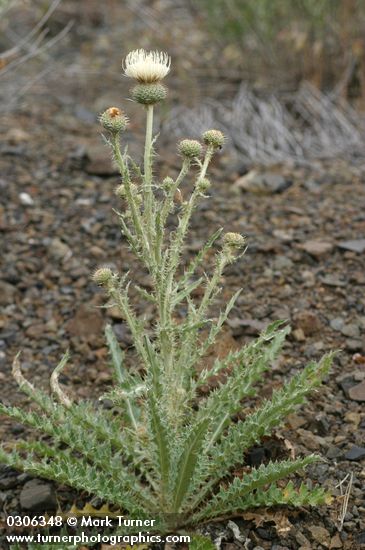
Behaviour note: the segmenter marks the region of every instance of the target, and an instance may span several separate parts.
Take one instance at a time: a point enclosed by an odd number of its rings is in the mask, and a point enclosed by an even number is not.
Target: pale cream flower
[[[142,83],[148,84],[159,82],[170,72],[171,58],[164,52],[153,51],[147,52],[143,49],[139,49],[131,52],[127,55],[123,63],[124,74],[128,77],[133,78]]]

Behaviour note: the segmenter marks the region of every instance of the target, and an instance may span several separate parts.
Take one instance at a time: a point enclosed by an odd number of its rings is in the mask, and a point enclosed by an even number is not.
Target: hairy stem
[[[146,224],[148,228],[150,245],[152,244],[153,230],[153,203],[152,180],[152,144],[153,122],[153,105],[147,105],[146,110],[147,114],[146,121],[145,148],[144,149],[144,188],[145,210]]]

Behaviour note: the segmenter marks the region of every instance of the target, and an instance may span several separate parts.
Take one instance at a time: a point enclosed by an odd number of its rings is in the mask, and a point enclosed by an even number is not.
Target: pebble
[[[334,459],[339,458],[342,454],[342,450],[339,448],[335,446],[331,445],[328,449],[326,453],[326,457],[329,459]]]
[[[333,330],[340,331],[341,331],[343,327],[345,322],[343,318],[338,317],[330,320],[330,326]]]
[[[55,492],[53,486],[37,480],[31,480],[26,482],[20,494],[20,504],[23,509],[34,513],[47,510],[55,510],[57,507],[57,501]]]
[[[365,381],[362,381],[361,383],[354,385],[348,389],[348,394],[351,400],[362,402],[365,401]]]
[[[332,251],[334,247],[333,243],[327,241],[317,240],[309,240],[305,242],[298,245],[298,247],[316,258],[320,258],[328,254]]]
[[[343,326],[340,330],[343,335],[353,339],[357,339],[360,337],[360,333],[359,326],[355,324],[348,324]]]
[[[276,229],[273,232],[273,236],[280,240],[284,242],[290,242],[293,240],[294,236],[294,232],[292,230],[288,230]],[[286,256],[283,258],[288,259]]]
[[[119,174],[119,170],[114,165],[111,159],[109,151],[106,147],[102,147],[99,143],[97,144],[88,146],[86,149],[86,153],[88,160],[85,167],[85,171],[91,175],[97,175],[103,177],[107,177]]]
[[[11,304],[13,304],[18,293],[18,292],[17,288],[13,285],[4,281],[0,281],[0,304],[1,306],[5,306]]]
[[[343,241],[339,242],[337,246],[341,249],[350,251],[361,254],[365,251],[365,239],[355,239],[357,240],[353,240]]]
[[[272,265],[273,269],[277,270],[288,269],[292,268],[293,264],[292,260],[286,256],[278,255],[274,260]]]
[[[317,315],[312,311],[303,311],[299,312],[295,315],[294,320],[296,328],[301,329],[305,336],[310,336],[316,333],[322,329],[322,325]]]
[[[305,547],[309,549],[311,546],[309,541],[304,535],[304,534],[299,531],[295,533],[295,538],[298,543],[299,544],[303,547]]]
[[[328,547],[331,539],[330,533],[324,527],[316,525],[311,526],[307,528],[311,533],[314,539],[321,544],[322,544],[326,547]]]
[[[332,537],[330,543],[330,549],[339,549],[343,548],[343,543],[341,539],[339,534],[338,533]]]
[[[261,173],[255,170],[252,170],[234,182],[234,186],[244,191],[259,194],[269,195],[283,192],[292,185],[292,181],[287,179],[281,175],[268,172],[264,173]]]
[[[28,142],[31,138],[31,135],[27,132],[20,128],[12,127],[14,128],[9,129],[5,136],[5,138],[9,143],[13,145],[17,145],[20,143]]]
[[[346,460],[355,461],[362,460],[365,456],[365,448],[363,447],[359,447],[355,445],[350,450],[345,453],[344,458]]]
[[[19,199],[21,204],[25,206],[32,206],[34,205],[34,201],[32,197],[27,193],[25,192],[23,192],[19,194]]]
[[[18,483],[16,475],[11,475],[0,478],[0,490],[6,490],[11,489],[17,486]]]
[[[346,349],[352,352],[359,351],[361,351],[363,348],[363,344],[362,340],[358,339],[352,339],[348,338],[350,339],[346,339],[345,345],[346,343]]]
[[[55,259],[56,260],[65,260],[69,259],[72,255],[72,252],[69,246],[58,238],[53,238],[55,239],[52,239],[49,245],[49,250],[51,257]]]
[[[328,447],[327,441],[323,437],[313,434],[311,431],[300,428],[296,430],[301,439],[304,445],[310,450],[317,450],[323,447]]]
[[[99,310],[96,307],[92,308],[86,305],[80,305],[73,318],[68,321],[65,327],[72,336],[85,337],[102,334],[104,323],[103,317]]]
[[[347,283],[347,282],[339,278],[335,275],[328,275],[326,276],[321,278],[321,281],[324,285],[334,287],[346,287]]]

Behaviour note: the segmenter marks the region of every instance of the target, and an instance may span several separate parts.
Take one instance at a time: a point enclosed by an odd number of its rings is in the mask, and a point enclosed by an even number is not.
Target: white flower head
[[[170,72],[171,58],[164,52],[153,51],[147,52],[143,49],[139,49],[131,52],[127,55],[123,63],[124,74],[128,77],[136,79],[138,82],[146,84],[155,83],[163,79]]]

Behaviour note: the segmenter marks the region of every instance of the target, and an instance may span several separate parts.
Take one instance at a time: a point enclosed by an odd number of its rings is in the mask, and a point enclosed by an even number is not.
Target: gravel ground
[[[356,549],[365,546],[364,458],[365,402],[365,198],[364,175],[360,163],[326,162],[308,169],[277,166],[265,173],[251,171],[223,150],[213,165],[211,199],[203,202],[193,220],[186,257],[193,253],[209,234],[219,227],[247,235],[249,246],[245,257],[226,271],[219,307],[237,288],[244,288],[215,352],[222,353],[252,339],[269,321],[288,318],[293,328],[282,355],[263,384],[261,395],[267,395],[310,359],[318,359],[326,350],[341,349],[326,383],[273,437],[248,453],[251,464],[289,452],[285,445],[297,454],[317,452],[326,460],[310,468],[307,477],[330,488],[336,496],[332,505],[316,510],[294,510],[264,511],[234,519],[235,524],[210,525],[205,530],[226,549]],[[84,68],[88,61],[96,68],[69,88],[69,78],[45,95],[42,89],[37,97],[3,118],[0,165],[0,228],[2,240],[0,291],[0,371],[1,399],[7,403],[25,403],[9,373],[13,356],[22,348],[22,370],[35,384],[43,387],[62,352],[70,345],[73,363],[62,380],[81,398],[99,396],[108,386],[111,379],[106,369],[106,349],[102,334],[105,321],[111,321],[122,346],[129,351],[129,362],[134,361],[131,339],[117,311],[96,308],[103,303],[103,296],[90,280],[91,271],[105,262],[124,272],[130,269],[136,282],[148,284],[145,273],[141,273],[120,238],[118,223],[111,209],[118,205],[113,190],[119,182],[102,142],[94,114],[127,94],[128,86],[122,80],[119,91],[109,68],[103,70],[115,35],[108,32],[109,26],[97,27],[97,40],[89,20],[85,20],[82,46],[74,63]],[[89,497],[0,467],[0,514],[51,509],[58,503],[64,511],[74,502],[83,505]],[[158,149],[161,174],[176,172],[179,161],[172,146],[162,134]],[[142,125],[133,105],[123,103],[133,116],[129,140],[131,150],[140,155]],[[6,441],[28,435],[22,427],[2,418],[0,435]],[[352,475],[349,504],[340,530],[342,493]],[[173,91],[181,85],[180,75],[170,77]],[[153,312],[141,306],[136,309],[153,320]],[[76,38],[72,35],[66,51],[70,54]]]

